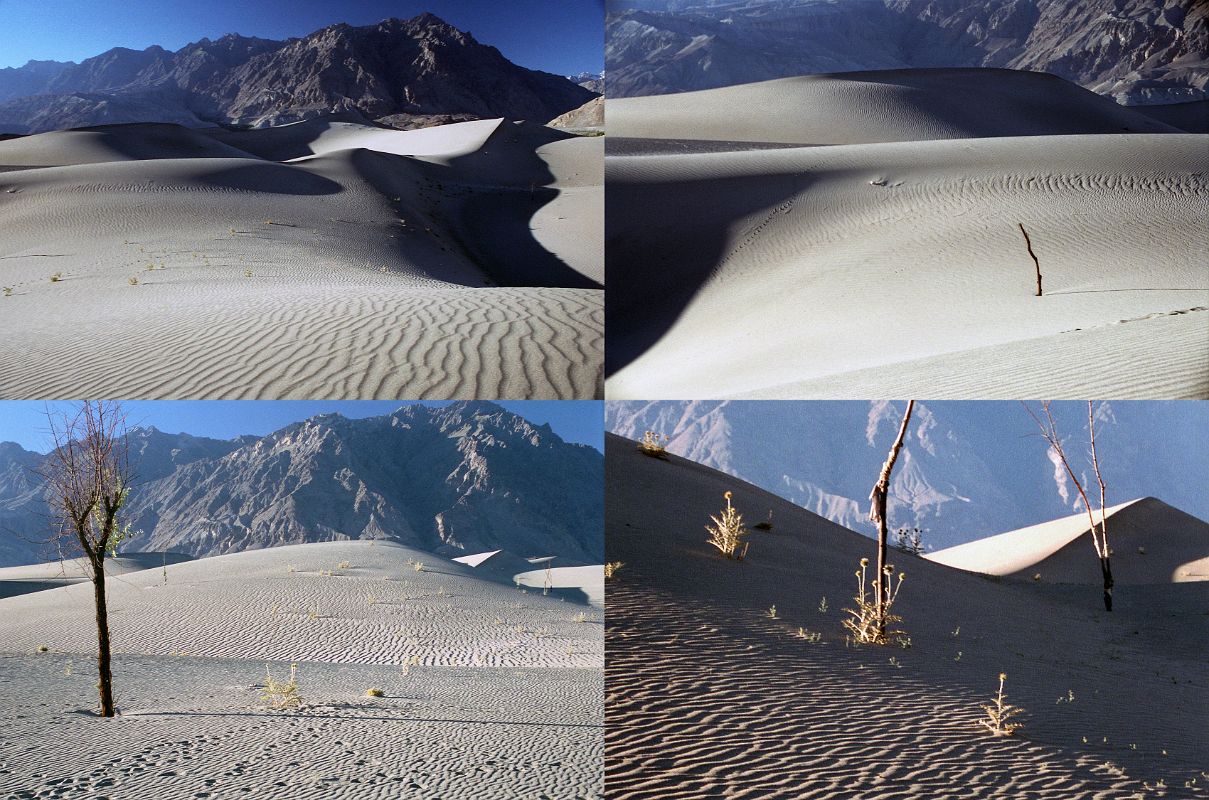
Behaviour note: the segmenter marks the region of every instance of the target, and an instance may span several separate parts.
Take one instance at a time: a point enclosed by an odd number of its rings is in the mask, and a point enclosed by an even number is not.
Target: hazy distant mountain
[[[578,562],[599,562],[603,555],[603,456],[591,447],[565,443],[547,426],[536,426],[490,402],[460,402],[442,408],[408,405],[387,416],[352,421],[337,414],[316,417],[265,436],[222,441],[139,428],[131,435],[132,459],[140,480],[126,507],[126,520],[143,533],[123,544],[126,550],[168,550],[202,556],[295,543],[349,539],[387,539],[450,556],[502,548],[524,555],[557,555]],[[0,445],[0,565],[36,562],[54,554],[26,539],[45,538],[49,519],[41,485],[33,472],[45,457],[8,443]]]
[[[0,69],[0,102],[18,97],[45,92],[53,80],[65,69],[75,66],[74,62],[38,61],[31,60],[21,67],[17,68],[12,67]]]
[[[902,402],[820,402],[660,401],[606,403],[606,429],[635,440],[647,429],[670,435],[669,451],[744,479],[840,524],[868,534],[876,532],[867,519],[869,494],[901,419]],[[1030,418],[1018,402],[952,403],[918,403],[908,439],[893,476],[889,508],[891,528],[920,526],[926,543],[937,549],[1076,513],[1077,494],[1056,472]],[[1203,490],[1209,481],[1209,411],[1191,403],[1147,403],[1114,402],[1103,405],[1096,436],[1111,504],[1151,495],[1209,521],[1209,500]],[[1059,405],[1061,430],[1073,459],[1084,460],[1086,433],[1085,405]]]
[[[568,79],[577,85],[581,86],[599,94],[604,94],[604,72],[599,73],[583,72],[576,75],[568,76]]]
[[[204,39],[173,52],[154,46],[140,52],[119,47],[75,65],[33,61],[21,68],[0,71],[0,130],[21,133],[117,122],[172,122],[197,126],[215,123],[258,126],[280,124],[330,113],[353,113],[371,120],[401,115],[462,115],[515,118],[543,122],[586,103],[595,94],[561,76],[522,68],[508,61],[497,49],[478,43],[472,36],[427,13],[408,20],[390,19],[373,26],[332,25],[302,38],[281,42],[229,34],[215,41]]]
[[[997,67],[1048,72],[1127,104],[1172,103],[1204,99],[1209,78],[1209,5],[1197,0],[1006,0],[994,3],[977,0],[691,0],[622,2],[613,4],[606,28],[607,94],[618,97],[680,92],[814,73],[884,69],[940,67]]]

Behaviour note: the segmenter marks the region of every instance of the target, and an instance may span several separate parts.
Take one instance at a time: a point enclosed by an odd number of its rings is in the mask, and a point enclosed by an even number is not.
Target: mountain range
[[[684,92],[807,74],[886,69],[945,67],[997,67],[1051,73],[1126,104],[1180,103],[1204,100],[1209,82],[1209,5],[1198,0],[1005,0],[991,4],[981,0],[619,0],[611,5],[606,27],[606,65],[609,97],[620,97]]]
[[[574,83],[598,94],[603,95],[605,79],[603,73],[582,72],[576,75],[567,77]]]
[[[637,441],[648,430],[669,436],[668,451],[748,481],[848,528],[873,536],[876,530],[868,520],[868,496],[901,421],[904,402],[638,401],[606,403],[606,430]],[[920,527],[927,549],[940,549],[1073,514],[1082,508],[1076,491],[1053,461],[1032,420],[1019,402],[917,402],[903,450],[893,473],[888,507],[890,529]],[[1097,443],[1110,505],[1150,495],[1209,521],[1209,499],[1203,491],[1209,480],[1209,411],[1192,402],[1114,402],[1097,404]],[[1094,479],[1086,460],[1086,407],[1081,403],[1054,404],[1065,448],[1085,486]],[[752,522],[761,519],[765,509],[742,509]]]
[[[225,441],[136,427],[127,436],[136,483],[123,512],[137,534],[122,544],[123,551],[168,551],[207,556],[287,544],[352,539],[383,539],[449,556],[503,549],[525,556],[560,555],[560,563],[600,563],[603,556],[603,455],[590,446],[566,443],[546,425],[536,425],[490,402],[459,402],[441,408],[407,405],[386,416],[354,420],[335,414],[314,417],[264,436],[245,436]],[[53,546],[45,545],[51,518],[38,470],[47,457],[11,443],[0,443],[0,567],[56,558]]]
[[[526,69],[509,62],[499,51],[427,12],[407,20],[389,19],[370,26],[331,25],[301,38],[278,41],[229,34],[217,40],[203,39],[173,52],[156,45],[140,51],[117,47],[80,63],[32,61],[22,67],[0,69],[0,132],[30,133],[101,124],[132,122],[168,122],[191,126],[221,125],[267,127],[328,114],[346,114],[408,128],[410,120],[432,117],[525,119],[542,123],[588,102],[598,94],[562,76]]]

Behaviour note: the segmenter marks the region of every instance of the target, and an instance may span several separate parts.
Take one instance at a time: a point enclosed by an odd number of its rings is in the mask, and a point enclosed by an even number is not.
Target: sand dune
[[[1078,397],[1089,393],[1118,397],[1209,397],[1209,288],[1204,267],[1209,254],[1209,185],[1204,174],[1205,136],[1183,134],[1083,134],[964,139],[608,158],[609,397],[628,398],[899,396],[908,383],[930,397]],[[1043,274],[1044,297],[1034,297],[1035,272],[1017,224],[1027,228]]]
[[[531,667],[556,666],[599,667],[603,656],[591,626],[574,621],[580,607],[475,577],[472,569],[399,545],[358,541],[287,546],[192,561],[167,567],[167,582],[157,568],[120,576],[109,588],[111,614],[115,614],[114,652],[148,655],[169,655],[182,652],[197,656],[285,661],[398,664],[417,657],[423,665]],[[82,585],[8,599],[3,639],[14,651],[27,652],[41,644],[63,652],[89,652],[92,648],[91,587]],[[408,560],[423,563],[423,571],[416,571]]]
[[[0,581],[19,580],[52,580],[57,579],[76,582],[86,580],[89,574],[86,559],[74,558],[37,564],[0,568]],[[191,560],[192,556],[179,553],[145,552],[121,553],[120,555],[106,559],[105,570],[107,575],[124,575],[142,570],[157,569]]]
[[[609,100],[606,107],[609,130],[613,137],[823,145],[958,138],[1135,132],[1140,133],[1175,132],[1179,129],[1049,74],[996,69],[908,69],[809,75],[686,93]]]
[[[558,567],[552,565],[553,559],[525,559],[502,550],[460,557],[452,560],[473,568],[475,575],[509,584],[533,588],[555,596],[588,603],[598,608],[604,608],[603,565]],[[548,574],[545,568],[547,563],[552,563]]]
[[[522,585],[543,591],[548,587],[552,594],[563,596],[572,595],[581,593],[588,603],[599,608],[604,608],[604,580],[603,567],[598,565],[569,567],[552,567],[548,576],[544,569],[526,571],[515,576],[515,580]]]
[[[471,568],[396,545],[364,541],[279,547],[167,566],[167,579],[156,569],[111,578],[110,599],[119,718],[106,721],[83,711],[95,702],[90,588],[84,584],[0,600],[0,705],[23,709],[0,736],[0,789],[6,796],[227,797],[249,793],[306,798],[398,797],[602,797],[603,723],[601,716],[602,619],[599,611],[475,577]],[[303,707],[295,712],[268,711],[259,700],[267,660],[280,679],[296,661]],[[69,731],[78,746],[58,748],[51,741]],[[369,686],[383,689],[380,699],[363,696]]]
[[[1097,587],[1023,583],[971,575],[895,551],[891,559],[907,576],[896,607],[911,647],[846,647],[841,618],[853,592],[858,558],[872,556],[875,543],[745,483],[676,457],[663,461],[641,456],[633,443],[610,436],[607,442],[607,556],[626,565],[608,587],[606,694],[606,777],[611,798],[759,797],[764,798],[1064,798],[1169,796],[1206,797],[1206,742],[1200,732],[1206,712],[1201,621],[1196,620],[1209,584],[1122,586],[1112,615],[1103,612]],[[706,544],[704,526],[722,505],[727,490],[749,522],[773,512],[773,531],[752,533],[749,556],[744,562],[728,561]],[[975,724],[1005,671],[1009,701],[1023,708],[1024,728],[1011,738],[992,739]],[[799,628],[820,635],[818,642],[798,637]]]
[[[538,126],[492,120],[404,132],[323,119],[261,131],[190,131],[170,125],[132,125],[52,133],[0,142],[0,285],[8,287],[0,359],[6,397],[108,396],[282,398],[593,397],[601,392],[603,312],[602,144]]]
[[[1109,532],[1114,583],[1125,586],[1145,584],[1209,580],[1209,524],[1169,506],[1154,498],[1144,498],[1106,508],[1106,527]],[[971,572],[1028,580],[1037,575],[1045,582],[1101,585],[1102,578],[1092,542],[1086,512],[1069,517],[990,537],[926,555],[931,561]]]
[[[81,583],[89,579],[90,572],[86,561],[82,557],[38,564],[0,568],[0,598],[13,596]],[[121,576],[144,570],[164,570],[169,565],[191,560],[192,556],[178,553],[144,552],[140,553],[124,553],[106,560],[105,569],[106,575]]]
[[[761,389],[750,393],[736,393],[736,397],[800,399],[876,397],[892,384],[902,396],[930,397],[938,386],[947,386],[948,397],[1013,400],[1028,396],[1069,399],[1092,397],[1193,399],[1209,397],[1209,371],[1205,370],[1205,325],[1200,311],[1186,311],[1114,322],[1108,325],[889,364]],[[1053,364],[1080,364],[1077,383],[1066,370],[1056,370]],[[1155,340],[1167,343],[1161,352],[1155,347]],[[987,364],[994,365],[998,371],[986,371]],[[1125,322],[1146,322],[1142,326]]]
[[[1209,133],[1209,99],[1190,102],[1136,107],[1135,110],[1163,123],[1190,133]]]

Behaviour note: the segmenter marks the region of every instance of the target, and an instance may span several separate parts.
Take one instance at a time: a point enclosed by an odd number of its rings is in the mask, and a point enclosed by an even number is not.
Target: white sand
[[[53,796],[176,797],[234,797],[250,793],[296,797],[506,797],[601,797],[603,754],[602,688],[603,618],[599,610],[474,577],[472,569],[394,543],[341,542],[282,547],[194,561],[160,568],[113,577],[109,584],[119,718],[108,722],[77,711],[95,706],[91,586],[79,585],[0,600],[0,703],[9,722],[0,738],[0,790],[16,797]],[[281,679],[297,661],[304,706],[298,713],[265,710],[258,699],[267,660]],[[67,734],[81,744],[63,750],[53,744]],[[371,686],[385,690],[382,700],[361,696]]]
[[[246,132],[191,131],[167,125],[138,125],[53,133],[0,142],[0,285],[13,288],[3,307],[0,359],[4,397],[140,397],[315,398],[592,397],[600,393],[603,340],[601,144],[536,126],[491,120],[406,132],[324,121]]]
[[[1094,386],[1101,396],[1209,397],[1209,294],[1205,268],[1209,254],[1209,183],[1203,171],[1208,137],[1176,134],[1017,137],[874,144],[691,155],[609,157],[609,334],[611,399],[731,396],[897,396],[922,362],[930,372],[923,394],[933,397],[1080,396]],[[1017,224],[1027,228],[1043,272],[1045,296],[1034,297],[1034,269]]]
[[[892,550],[892,562],[907,575],[895,611],[902,614],[911,648],[847,647],[841,620],[855,588],[857,561],[874,555],[876,543],[731,477],[672,456],[666,462],[640,455],[633,443],[610,436],[607,442],[607,559],[626,563],[608,587],[606,695],[609,794],[617,798],[979,798],[1207,797],[1209,748],[1202,731],[1209,705],[1203,663],[1204,618],[1209,582],[1119,587],[1113,614],[1104,613],[1096,585],[1063,586],[975,576]],[[721,507],[727,489],[747,521],[762,519],[771,508],[776,527],[770,532],[753,532],[747,561],[728,561],[706,544],[704,526]],[[1025,728],[1011,738],[993,739],[975,724],[1006,671],[1008,701],[1023,707]],[[799,627],[823,635],[817,643],[796,637]]]
[[[544,569],[532,570],[518,574],[514,579],[522,585],[540,590],[551,589],[568,589],[581,591],[593,607],[604,608],[605,593],[604,588],[604,574],[602,565],[572,567],[552,567],[548,575]]]
[[[77,582],[87,580],[90,573],[87,561],[82,558],[72,558],[59,561],[0,568],[0,581],[25,581],[58,580]],[[193,559],[192,556],[176,553],[139,552],[135,553],[123,553],[115,557],[108,557],[105,562],[106,575],[120,575],[172,565]]]
[[[610,134],[616,137],[821,145],[997,136],[1021,136],[1082,133],[1171,132],[1177,130],[1153,118],[1049,74],[996,69],[905,69],[801,76],[694,92],[608,100],[606,113]]]
[[[621,154],[608,156],[609,398],[900,396],[908,385],[931,397],[1209,397],[1209,228],[1209,181],[1205,173],[1209,136],[1159,132],[1168,128],[1055,78],[1000,70],[939,70],[814,76],[663,97],[610,101],[609,131]],[[1041,265],[1044,297],[1035,297],[1035,273],[1018,225],[1024,224]],[[757,149],[743,141],[781,144]]]
[[[1144,498],[1110,507],[1105,512],[1114,583],[1123,586],[1209,580],[1209,524],[1152,498]],[[1102,578],[1091,537],[1086,512],[934,552],[924,556],[934,562],[977,573],[1031,580],[1038,575],[1045,582],[1102,585]],[[1097,524],[1100,518],[1098,508],[1094,513]]]

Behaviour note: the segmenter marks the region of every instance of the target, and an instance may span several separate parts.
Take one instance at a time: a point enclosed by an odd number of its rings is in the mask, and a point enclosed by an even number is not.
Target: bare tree
[[[1073,470],[1063,447],[1050,406],[1050,401],[1041,401],[1042,414],[1038,415],[1027,403],[1022,403],[1041,431],[1042,436],[1059,460],[1078,492],[1087,512],[1094,548],[1100,563],[1103,582],[1103,600],[1106,611],[1112,610],[1114,580],[1112,575],[1110,559],[1111,551],[1108,545],[1106,530],[1105,499],[1106,492],[1099,465],[1095,439],[1095,424],[1093,402],[1089,400],[1087,406],[1091,456],[1093,469],[1100,491],[1100,519],[1098,527],[1084,486]]]
[[[72,411],[46,411],[54,447],[40,473],[47,483],[49,500],[58,528],[56,536],[62,549],[64,543],[77,544],[83,552],[88,576],[93,584],[98,645],[98,688],[102,716],[113,717],[115,712],[112,685],[110,641],[106,599],[105,558],[116,554],[116,549],[129,530],[119,524],[118,514],[127,497],[132,480],[126,434],[125,417],[118,403],[103,401],[85,401]]]
[[[1042,297],[1042,276],[1039,265],[1039,262],[1032,248],[1030,238],[1022,223],[1017,223],[1024,237],[1026,243],[1026,247],[1035,267],[1036,285],[1035,296]]]
[[[875,595],[878,622],[877,626],[879,634],[884,638],[886,621],[886,602],[890,592],[890,577],[886,562],[888,532],[887,527],[887,498],[892,470],[902,447],[915,402],[910,400],[907,405],[897,436],[883,465],[878,479],[870,493],[870,519],[878,528],[878,550]]]

